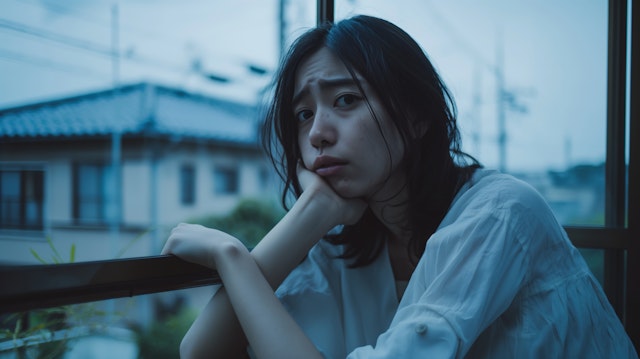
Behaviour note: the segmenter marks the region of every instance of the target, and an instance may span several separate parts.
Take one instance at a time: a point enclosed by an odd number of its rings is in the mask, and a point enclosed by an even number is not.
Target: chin
[[[332,187],[337,194],[342,197],[346,199],[350,199],[361,198],[365,196],[365,193],[360,190],[357,190],[354,186],[343,183],[339,183],[335,184],[332,184]]]

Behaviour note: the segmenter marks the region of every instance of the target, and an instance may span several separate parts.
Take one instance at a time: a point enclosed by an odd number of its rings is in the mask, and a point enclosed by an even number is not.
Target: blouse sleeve
[[[365,358],[370,359],[385,358],[462,358],[483,330],[508,308],[524,282],[528,271],[529,261],[526,238],[531,231],[527,226],[531,225],[522,215],[514,217],[514,208],[488,208],[484,211],[480,208],[466,208],[452,224],[440,228],[428,241],[427,248],[416,269],[398,310],[388,330],[379,336],[375,346],[366,346],[358,348],[349,355],[349,359]]]

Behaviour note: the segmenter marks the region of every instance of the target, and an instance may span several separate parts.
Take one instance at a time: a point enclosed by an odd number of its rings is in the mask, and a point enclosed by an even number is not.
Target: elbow
[[[190,359],[195,358],[191,349],[191,347],[188,342],[185,335],[180,344],[179,349],[180,358],[183,359]]]
[[[198,353],[197,348],[194,344],[190,339],[187,334],[182,340],[179,347],[179,353],[181,359],[190,359],[205,358],[206,356],[202,353]]]

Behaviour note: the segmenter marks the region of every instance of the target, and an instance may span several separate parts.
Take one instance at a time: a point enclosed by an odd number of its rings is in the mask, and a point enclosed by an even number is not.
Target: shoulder
[[[550,209],[543,197],[531,185],[508,174],[487,170],[478,170],[474,175],[461,189],[454,200],[446,217],[457,217],[464,214],[478,216],[496,214],[503,212],[511,217],[532,216],[536,217],[542,215],[547,216],[551,215]]]
[[[562,229],[545,200],[531,185],[510,175],[488,170],[478,170],[470,180],[461,188],[439,228],[432,239],[451,240],[457,242],[460,237],[466,238],[465,243],[481,242],[489,240],[496,245],[509,243],[514,244],[519,243],[519,247],[526,249],[532,244],[532,239],[546,237],[562,237]],[[464,243],[456,243],[457,247]]]

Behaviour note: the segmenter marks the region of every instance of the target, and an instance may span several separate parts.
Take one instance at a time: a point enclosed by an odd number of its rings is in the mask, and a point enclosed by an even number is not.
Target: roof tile
[[[180,90],[143,83],[110,90],[4,110],[0,111],[0,137],[46,137],[107,135],[116,131],[126,134],[143,134],[151,131],[158,134],[247,143],[256,143],[257,127],[257,112],[254,107],[224,100],[186,93]]]

